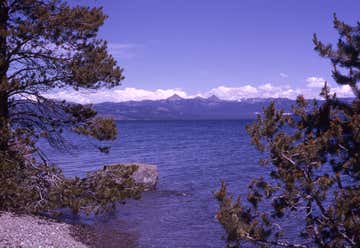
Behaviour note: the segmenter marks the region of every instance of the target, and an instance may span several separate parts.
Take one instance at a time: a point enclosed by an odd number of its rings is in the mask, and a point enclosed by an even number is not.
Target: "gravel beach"
[[[53,247],[84,248],[89,247],[77,240],[72,234],[73,230],[71,225],[28,215],[17,215],[3,211],[0,215],[0,247],[24,247],[22,248],[33,247],[41,248]]]
[[[0,248],[58,248],[62,247],[71,248],[83,248],[87,247],[92,248],[132,248],[136,247],[138,236],[136,233],[116,230],[107,227],[100,224],[95,226],[93,226],[82,224],[69,224],[42,217],[27,215],[20,215],[7,212],[0,212]]]

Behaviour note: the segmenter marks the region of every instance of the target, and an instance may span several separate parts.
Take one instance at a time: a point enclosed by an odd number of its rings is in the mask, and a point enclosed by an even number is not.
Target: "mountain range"
[[[99,115],[111,117],[117,120],[217,120],[222,119],[226,120],[249,119],[255,118],[257,113],[261,112],[264,107],[269,105],[273,100],[277,107],[289,112],[294,102],[296,101],[284,98],[251,98],[240,101],[234,101],[222,100],[214,95],[207,98],[198,97],[190,99],[183,98],[175,94],[167,99],[159,100],[128,101],[124,102],[107,102],[94,105]]]

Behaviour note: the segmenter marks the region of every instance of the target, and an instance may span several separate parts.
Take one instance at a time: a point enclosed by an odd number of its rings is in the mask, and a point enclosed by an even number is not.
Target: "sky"
[[[49,96],[86,103],[93,102],[157,99],[167,98],[175,93],[186,98],[197,96],[207,97],[213,94],[225,100],[238,100],[251,97],[282,97],[295,98],[299,93],[309,98],[317,97],[324,81],[328,81],[333,90],[340,96],[352,96],[350,88],[337,86],[331,77],[331,64],[325,59],[320,57],[313,49],[312,37],[315,32],[321,41],[335,43],[339,36],[333,28],[333,13],[336,12],[338,18],[354,26],[360,19],[360,1],[356,0],[271,0],[121,0],[73,0],[72,4],[103,6],[105,13],[109,16],[99,33],[100,37],[108,41],[109,51],[117,60],[119,65],[124,69],[125,79],[120,87],[114,89],[95,92],[77,92],[66,90],[49,93]]]

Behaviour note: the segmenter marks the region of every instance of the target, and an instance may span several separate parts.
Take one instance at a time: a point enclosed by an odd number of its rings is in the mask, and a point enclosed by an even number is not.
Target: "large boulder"
[[[143,186],[144,191],[155,191],[158,179],[158,173],[157,166],[148,164],[133,163],[131,164],[116,164],[104,166],[104,172],[109,172],[118,170],[125,166],[131,166],[136,168],[135,172],[131,176],[134,181],[138,184],[142,186]]]

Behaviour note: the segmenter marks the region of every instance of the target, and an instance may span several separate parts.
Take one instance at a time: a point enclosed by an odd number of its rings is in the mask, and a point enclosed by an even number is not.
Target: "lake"
[[[246,188],[252,177],[258,177],[264,174],[264,169],[257,164],[260,155],[250,143],[250,139],[245,130],[245,125],[253,122],[247,119],[237,121],[121,121],[117,122],[119,133],[118,139],[112,143],[112,148],[109,154],[102,154],[96,150],[89,139],[71,135],[74,147],[70,152],[57,151],[43,144],[44,149],[50,160],[62,168],[67,176],[84,176],[86,171],[95,170],[106,164],[139,162],[158,165],[159,175],[158,187],[156,192],[144,193],[142,199],[137,201],[133,200],[129,201],[124,205],[120,205],[116,212],[100,217],[80,217],[79,221],[86,222],[96,226],[102,233],[111,233],[115,231],[125,232],[134,247],[225,247],[224,232],[221,226],[215,218],[218,207],[217,201],[213,196],[214,192],[219,189],[221,179],[225,180],[229,185],[231,191],[237,194],[246,195]],[[108,241],[104,235],[104,245]]]

